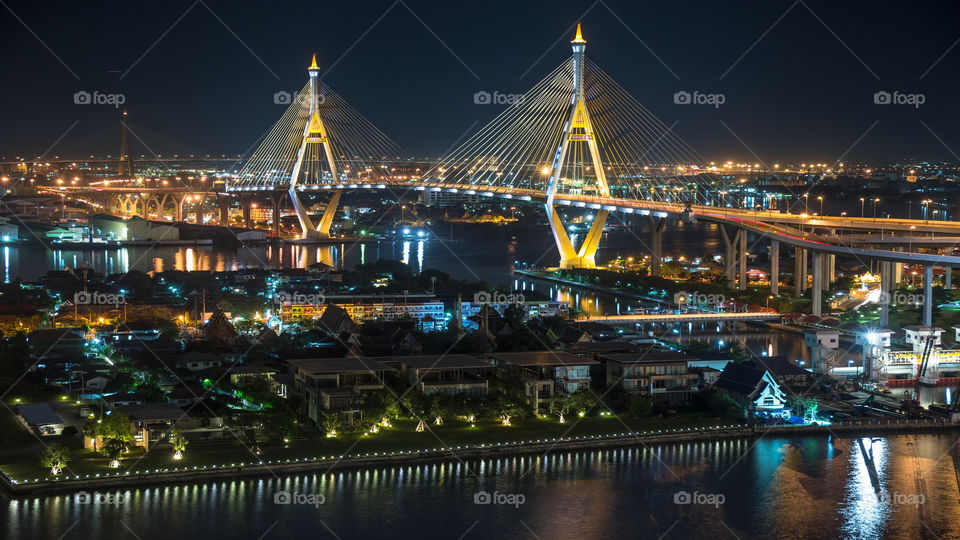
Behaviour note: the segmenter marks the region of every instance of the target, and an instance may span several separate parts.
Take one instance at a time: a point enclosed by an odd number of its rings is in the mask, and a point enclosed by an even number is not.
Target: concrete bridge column
[[[271,203],[273,227],[273,233],[278,239],[280,236],[280,205],[282,198],[281,196],[276,196],[270,195],[269,198]]]
[[[827,266],[828,270],[829,284],[833,284],[837,281],[836,264],[836,254],[828,254],[827,257]]]
[[[165,194],[159,199],[158,206],[158,220],[162,221],[164,220],[166,203],[169,200],[170,194]]]
[[[807,278],[810,271],[810,252],[808,249],[804,249],[802,253],[802,258],[801,271],[802,275],[803,293],[808,289],[808,285]]]
[[[735,263],[737,247],[736,244],[743,231],[739,229],[736,230],[736,234],[731,238],[725,226],[719,226],[725,249],[724,261],[725,269],[725,278],[728,287],[732,289],[736,286],[736,270]]]
[[[203,224],[203,205],[206,199],[206,193],[194,196],[198,199],[196,202],[196,208],[195,212],[196,220],[195,222],[198,224]]]
[[[652,240],[651,241],[651,256],[650,275],[658,277],[662,276],[662,234],[666,224],[666,219],[653,216],[648,216],[648,221],[650,228]]]
[[[818,251],[813,251],[813,281],[811,290],[812,308],[812,314],[818,316],[822,316],[822,299],[824,276],[824,260],[823,253]]]
[[[889,323],[889,307],[891,296],[891,292],[895,287],[892,279],[893,273],[892,268],[894,263],[890,261],[879,261],[881,301],[880,325],[886,327]]]
[[[948,291],[952,289],[952,267],[945,267],[945,289]]]
[[[747,231],[742,228],[740,232],[739,245],[739,290],[747,290]]]
[[[183,210],[185,199],[184,194],[179,196],[173,196],[174,206],[174,222],[182,222],[184,219]]]
[[[218,198],[219,216],[219,225],[224,226],[229,226],[229,216],[230,198],[226,196],[222,196]]]
[[[139,201],[142,205],[142,212],[141,217],[146,220],[150,219],[149,218],[149,207],[150,193],[139,193]]]
[[[775,296],[779,294],[779,268],[780,244],[778,240],[771,240],[770,253],[770,294]]]
[[[594,258],[607,216],[607,211],[598,211],[594,218],[594,222],[582,244],[578,254],[580,261],[580,267],[595,268]],[[334,190],[331,197],[317,226],[317,231],[320,238],[330,238],[330,229],[336,213],[342,193],[342,190]]]
[[[794,273],[795,283],[795,296],[799,297],[806,291],[806,252],[807,250],[798,246],[795,246],[795,269]]]
[[[242,210],[242,214],[243,226],[248,229],[251,228],[251,201],[249,197],[241,197]]]
[[[831,255],[824,253],[822,258],[821,269],[823,273],[823,277],[821,280],[821,291],[828,291],[830,284],[833,280],[831,269]]]
[[[923,281],[924,289],[923,322],[923,326],[932,326],[932,305],[933,301],[932,297],[933,277],[933,266],[929,265],[924,266],[924,276]]]

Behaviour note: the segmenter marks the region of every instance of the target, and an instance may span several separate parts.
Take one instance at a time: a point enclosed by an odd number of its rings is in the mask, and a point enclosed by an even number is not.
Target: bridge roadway
[[[742,228],[785,244],[831,254],[898,262],[941,266],[960,267],[960,257],[935,254],[851,247],[843,244],[837,236],[834,242],[827,241],[828,236],[796,235],[796,228],[780,227],[776,224],[802,225],[807,227],[840,228],[841,221],[844,229],[858,228],[875,231],[881,221],[887,230],[900,230],[918,233],[952,232],[960,236],[960,223],[897,219],[874,220],[870,218],[824,217],[813,218],[767,211],[755,211],[709,206],[640,200],[557,193],[553,203],[573,207],[658,217],[676,217],[690,222],[705,221]],[[390,189],[396,187],[419,191],[432,190],[530,202],[545,202],[545,193],[532,189],[492,186],[463,186],[459,184],[392,182],[370,183],[330,184],[305,186],[304,191],[339,189]],[[235,188],[231,191],[256,191],[257,188]]]
[[[578,318],[576,322],[596,322],[610,324],[625,324],[687,322],[750,321],[777,320],[781,318],[781,313],[749,313],[735,312],[715,313],[709,313],[635,314],[585,317]]]
[[[960,257],[940,254],[852,247],[839,236],[799,233],[797,227],[829,229],[860,229],[874,231],[881,226],[888,231],[905,231],[912,234],[931,233],[953,233],[960,238],[960,222],[922,220],[857,218],[825,216],[816,217],[767,211],[758,211],[710,206],[583,195],[556,193],[553,203],[574,207],[664,218],[675,217],[689,222],[704,221],[741,228],[785,244],[831,254],[898,262],[953,267],[960,267]],[[395,180],[385,182],[329,184],[317,184],[302,186],[302,191],[314,191],[356,189],[379,189],[391,191],[395,188],[417,191],[433,190],[528,202],[545,202],[546,194],[540,190],[497,186],[468,186],[435,182],[419,183]],[[159,188],[115,187],[87,188],[70,186],[45,189],[51,193],[85,193],[98,192],[137,193],[185,192],[193,188]],[[923,236],[912,237],[917,241],[912,243],[909,236],[900,235],[897,241],[871,240],[865,243],[891,243],[899,245],[924,244],[944,245],[949,243]],[[225,189],[230,193],[265,191],[286,191],[281,187],[260,186],[232,187],[228,185]]]

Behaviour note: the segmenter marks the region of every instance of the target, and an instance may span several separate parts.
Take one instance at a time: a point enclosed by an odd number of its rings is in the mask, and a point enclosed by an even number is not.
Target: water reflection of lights
[[[870,538],[880,537],[886,526],[887,519],[891,511],[890,503],[878,501],[877,488],[882,494],[887,488],[885,471],[888,459],[888,441],[882,438],[875,441],[865,437],[863,444],[875,467],[879,486],[873,485],[867,459],[863,454],[856,439],[852,439],[849,451],[852,468],[849,474],[843,501],[840,506],[840,513],[843,519],[842,529],[849,535]]]

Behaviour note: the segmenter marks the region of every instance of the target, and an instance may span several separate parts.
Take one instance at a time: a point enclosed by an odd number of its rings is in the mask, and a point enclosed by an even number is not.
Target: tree
[[[271,440],[281,440],[285,442],[293,435],[297,432],[297,419],[296,414],[285,406],[281,404],[264,409],[261,413],[265,433]]]
[[[334,412],[327,412],[322,414],[321,423],[327,438],[331,438],[336,437],[338,431],[342,425],[342,421],[339,415]]]
[[[586,388],[581,388],[570,395],[568,399],[570,408],[576,410],[580,416],[584,414],[596,405],[596,396]]]
[[[174,452],[174,459],[178,460],[182,459],[184,451],[188,443],[188,441],[183,435],[178,427],[173,427],[171,434],[170,439]]]
[[[515,417],[525,417],[529,411],[529,405],[525,402],[523,384],[517,377],[504,377],[491,380],[491,389],[488,402],[494,413],[502,421],[503,425],[511,425],[511,419]]]
[[[550,403],[550,412],[559,415],[559,422],[561,423],[565,422],[565,416],[570,408],[570,401],[568,397],[558,396]]]
[[[109,414],[100,419],[97,434],[105,440],[117,440],[126,443],[132,441],[134,436],[132,430],[130,417],[127,413],[121,410],[114,410]]]
[[[638,395],[628,396],[627,410],[633,416],[639,418],[647,418],[651,416],[653,411],[653,405],[651,400],[646,397]]]
[[[40,464],[42,467],[49,468],[52,475],[58,475],[71,459],[71,454],[69,448],[61,444],[52,444],[43,451],[40,456]]]
[[[787,398],[787,406],[792,410],[794,415],[803,418],[805,422],[811,422],[815,421],[818,412],[819,404],[818,398],[809,398],[797,395],[793,395]]]
[[[129,450],[129,443],[120,439],[106,439],[103,445],[99,452],[110,459],[109,466],[116,468],[120,466],[120,460],[123,454]]]

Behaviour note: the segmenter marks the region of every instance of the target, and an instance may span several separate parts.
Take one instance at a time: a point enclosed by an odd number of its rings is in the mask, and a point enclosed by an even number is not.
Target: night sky
[[[924,159],[960,161],[958,78],[960,51],[960,5],[953,2],[727,2],[705,1],[675,2],[438,1],[254,2],[233,1],[97,2],[1,1],[0,38],[2,45],[0,157],[44,154],[74,157],[119,151],[119,113],[111,105],[74,105],[76,91],[124,94],[135,138],[134,153],[237,154],[247,152],[285,110],[272,102],[275,91],[295,91],[305,83],[310,55],[315,51],[326,82],[410,154],[428,158],[441,155],[476,122],[475,130],[495,116],[501,107],[473,104],[475,91],[522,93],[569,56],[573,24],[582,19],[588,55],[653,113],[670,125],[705,158],[772,162],[807,161]],[[673,104],[678,90],[724,94],[723,106]],[[874,104],[875,91],[923,94],[922,106]]]

